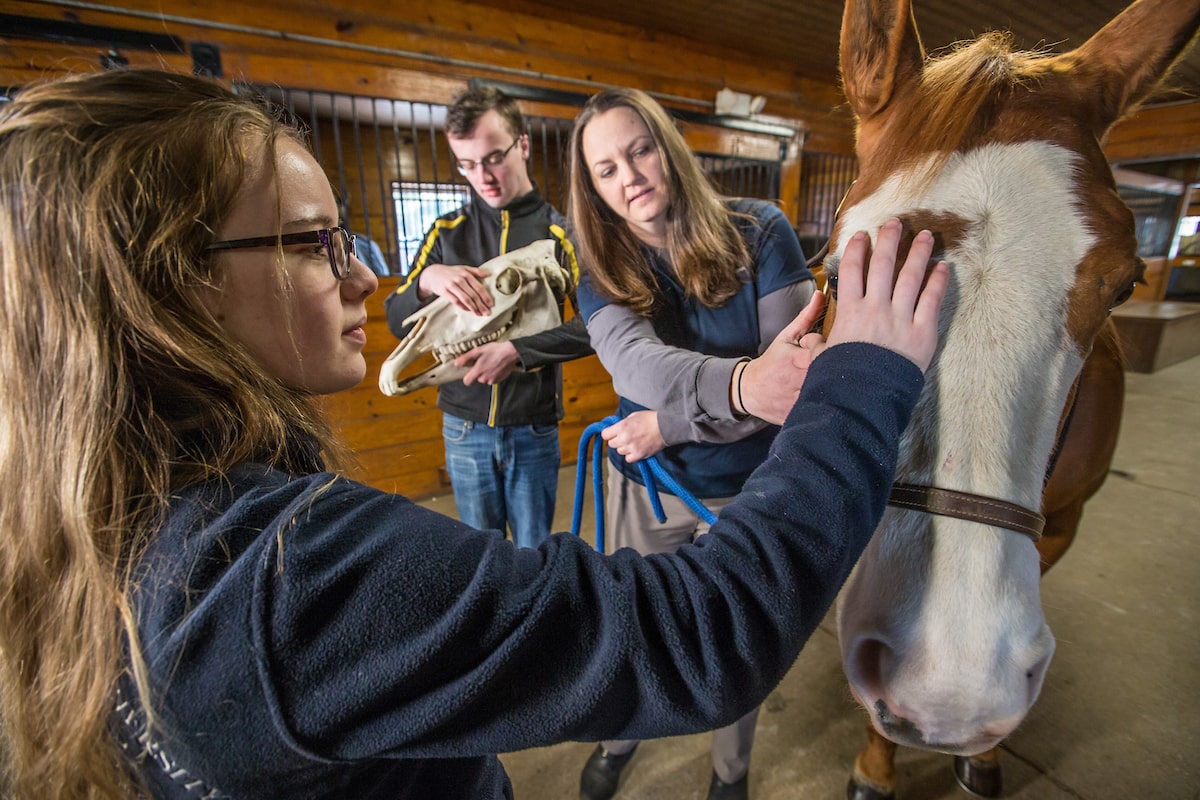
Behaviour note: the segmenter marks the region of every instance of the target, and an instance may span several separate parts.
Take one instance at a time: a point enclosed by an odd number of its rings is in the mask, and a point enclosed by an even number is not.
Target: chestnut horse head
[[[1055,645],[1039,604],[1039,557],[1029,528],[1040,507],[1044,478],[1066,399],[1099,330],[1142,273],[1132,215],[1120,199],[1100,142],[1112,124],[1147,96],[1200,25],[1200,0],[1139,0],[1072,53],[1053,56],[1011,51],[1007,37],[992,33],[935,60],[926,58],[911,19],[909,0],[848,0],[841,30],[841,68],[846,94],[858,121],[857,147],[861,173],[841,206],[825,266],[832,280],[848,237],[857,230],[876,231],[888,217],[899,216],[909,233],[930,228],[952,273],[942,313],[940,348],[901,446],[897,483],[983,496],[998,513],[972,513],[968,519],[891,506],[841,595],[838,620],[844,667],[852,690],[881,734],[900,744],[969,756],[996,745],[1020,723],[1039,693]]]

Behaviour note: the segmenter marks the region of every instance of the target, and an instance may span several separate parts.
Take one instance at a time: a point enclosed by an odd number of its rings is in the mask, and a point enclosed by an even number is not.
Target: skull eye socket
[[[508,267],[501,271],[496,277],[495,285],[498,292],[505,295],[512,295],[519,289],[522,283],[522,277],[520,271],[513,267]]]

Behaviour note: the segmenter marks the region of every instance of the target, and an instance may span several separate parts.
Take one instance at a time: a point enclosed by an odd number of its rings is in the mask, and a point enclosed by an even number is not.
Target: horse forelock
[[[918,83],[898,95],[876,121],[864,123],[858,131],[859,158],[865,168],[875,163],[896,166],[914,163],[930,153],[937,154],[921,179],[932,181],[951,155],[996,137],[998,119],[1015,91],[1033,87],[1050,68],[1051,53],[1014,50],[1010,33],[997,31],[986,34],[975,40],[954,45],[943,54],[927,60]]]

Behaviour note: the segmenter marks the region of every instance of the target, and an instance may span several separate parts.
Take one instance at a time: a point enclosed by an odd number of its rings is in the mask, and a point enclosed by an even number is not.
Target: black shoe
[[[714,772],[708,794],[708,800],[748,800],[748,773],[739,780],[732,783],[725,783]]]
[[[616,792],[621,772],[631,759],[637,747],[623,755],[610,755],[605,752],[602,745],[597,745],[583,768],[580,781],[580,800],[609,800]]]

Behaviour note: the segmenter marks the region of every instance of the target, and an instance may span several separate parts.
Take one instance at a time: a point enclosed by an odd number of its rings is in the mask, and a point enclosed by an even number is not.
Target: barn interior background
[[[378,367],[395,342],[383,323],[382,300],[407,270],[413,250],[432,218],[461,202],[468,189],[457,173],[441,130],[447,103],[472,81],[496,84],[520,98],[531,125],[533,178],[549,199],[565,207],[564,157],[571,121],[588,95],[606,86],[634,86],[650,92],[670,109],[716,184],[727,193],[772,199],[787,213],[811,253],[827,238],[838,201],[856,174],[852,120],[843,104],[836,69],[842,3],[838,1],[745,0],[734,5],[687,0],[583,0],[570,4],[444,0],[251,1],[205,5],[184,0],[123,0],[119,3],[5,0],[0,3],[0,87],[11,93],[30,80],[71,72],[149,66],[208,74],[243,91],[263,93],[287,108],[310,129],[314,148],[336,189],[349,200],[348,225],[380,243],[395,277],[385,278],[370,307],[368,377],[358,388],[328,400],[331,417],[359,458],[356,478],[419,498],[447,489],[434,390],[386,399],[374,386]],[[1136,217],[1149,278],[1134,296],[1147,301],[1200,299],[1200,48],[1193,47],[1174,74],[1174,88],[1112,132],[1105,148]],[[926,42],[942,45],[991,29],[1010,29],[1018,46],[1059,51],[1078,45],[1126,4],[1120,0],[1063,0],[1049,5],[1003,0],[986,4],[923,0],[914,9]],[[608,414],[615,403],[607,375],[594,357],[565,365],[563,451],[569,462],[583,427]]]

